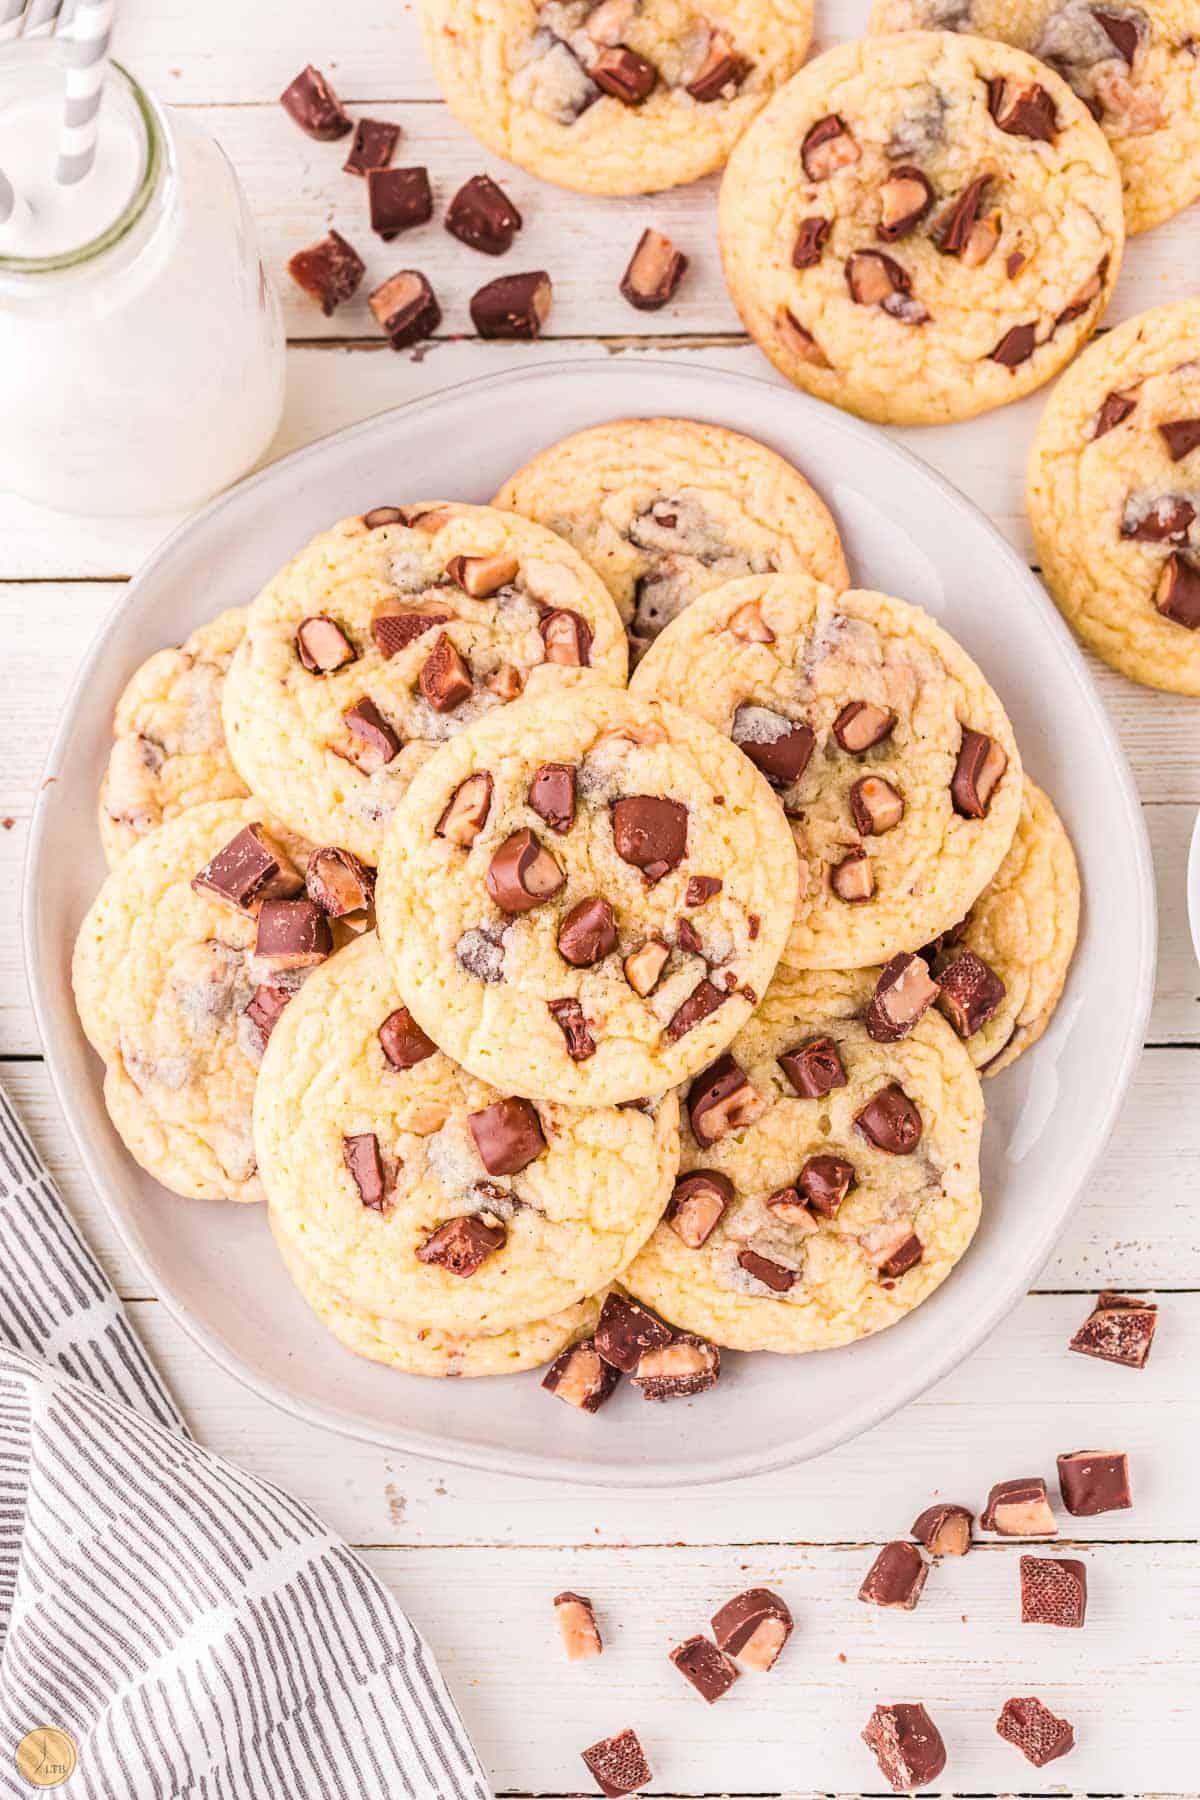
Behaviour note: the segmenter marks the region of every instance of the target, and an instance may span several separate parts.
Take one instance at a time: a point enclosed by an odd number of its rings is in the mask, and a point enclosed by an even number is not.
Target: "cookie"
[[[869,1037],[861,1018],[874,984],[869,973],[780,974],[723,1059],[693,1082],[688,1094],[679,1179],[665,1218],[622,1279],[631,1292],[674,1325],[737,1349],[797,1353],[843,1345],[897,1322],[939,1286],[968,1247],[980,1217],[979,1145],[984,1111],[979,1082],[964,1048],[941,1017],[929,1011],[900,1042],[881,1044]]]
[[[551,1361],[574,1341],[591,1333],[599,1317],[604,1296],[590,1297],[550,1317],[489,1336],[469,1336],[433,1328],[407,1329],[394,1321],[353,1307],[320,1279],[284,1234],[276,1232],[277,1246],[285,1266],[300,1295],[330,1333],[352,1353],[409,1374],[434,1378],[481,1377],[518,1373]]]
[[[737,138],[771,93],[802,64],[811,37],[812,0],[727,0],[715,11],[696,10],[678,0],[542,0],[510,0],[485,13],[461,0],[422,0],[421,19],[425,43],[440,88],[452,111],[489,149],[548,181],[579,191],[613,196],[649,192],[689,182],[721,166]]]
[[[244,631],[245,608],[231,608],[196,629],[180,647],[161,650],[141,665],[123,691],[114,712],[114,743],[100,790],[99,828],[106,859],[110,868],[147,832],[195,804],[245,796],[247,790],[228,757],[221,715],[221,694],[225,676]]]
[[[1064,78],[1096,118],[1112,149],[1122,177],[1127,232],[1138,232],[1162,222],[1200,196],[1200,39],[1193,0],[1142,0],[1136,5],[1093,5],[1084,0],[875,0],[869,30],[887,33],[917,29],[947,29],[1001,39],[1047,62]]]
[[[527,698],[446,745],[413,782],[387,836],[378,890],[379,932],[404,999],[426,1031],[456,1060],[505,1091],[580,1105],[620,1103],[672,1087],[712,1058],[744,1022],[771,978],[795,904],[796,859],[786,822],[762,776],[715,731],[671,707],[643,702],[581,673],[568,681],[535,680]]]
[[[619,420],[575,434],[543,451],[508,480],[492,504],[534,519],[570,542],[604,581],[629,632],[634,660],[697,594],[740,576],[801,567],[836,589],[849,585],[844,553],[829,510],[798,471],[766,446],[732,431],[694,421],[652,418]]]
[[[880,963],[899,951],[915,951],[957,922],[994,874],[1011,843],[1020,806],[1021,766],[1014,735],[1000,702],[971,658],[925,612],[903,601],[861,590],[837,594],[803,574],[747,578],[713,591],[693,603],[655,643],[634,675],[634,697],[679,703],[736,742],[772,783],[789,821],[800,862],[799,895],[783,961],[796,968],[845,968]]]
[[[726,280],[746,327],[778,369],[798,386],[874,421],[927,425],[965,418],[1028,394],[1066,364],[1095,328],[1118,277],[1124,232],[1119,173],[1102,130],[1062,79],[1031,56],[1002,43],[948,33],[911,32],[841,45],[815,60],[774,97],[731,155],[720,195],[720,241]]]
[[[1118,671],[1148,686],[1200,696],[1200,300],[1192,298],[1159,307],[1120,324],[1089,347],[1055,388],[1038,426],[1028,464],[1026,498],[1039,564],[1052,596],[1084,643]]]
[[[666,1205],[678,1151],[678,1103],[669,1093],[648,1112],[630,1108],[567,1109],[543,1100],[535,1105],[474,1078],[434,1048],[404,1010],[374,934],[366,935],[318,970],[279,1020],[264,1057],[254,1108],[255,1144],[275,1231],[352,1311],[456,1336],[493,1336],[562,1312],[606,1286],[643,1244]]]
[[[323,532],[271,581],[250,607],[245,636],[226,678],[223,710],[230,755],[240,775],[276,817],[315,842],[342,844],[366,863],[376,863],[384,826],[415,773],[435,746],[518,695],[534,667],[590,666],[616,685],[625,685],[628,655],[620,619],[600,580],[571,547],[537,524],[483,507],[439,504],[405,508],[381,507]]]

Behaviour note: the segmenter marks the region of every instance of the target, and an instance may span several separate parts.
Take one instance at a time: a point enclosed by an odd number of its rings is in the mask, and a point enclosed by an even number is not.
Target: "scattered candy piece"
[[[938,1730],[922,1704],[893,1703],[876,1706],[862,1734],[863,1741],[874,1754],[882,1774],[896,1792],[903,1792],[925,1786],[937,1778],[945,1766],[946,1756],[944,1743]]]
[[[1127,1456],[1121,1452],[1077,1451],[1059,1455],[1057,1461],[1059,1480],[1064,1506],[1072,1516],[1093,1516],[1113,1510],[1127,1509],[1132,1506]]]
[[[1042,1624],[1075,1629],[1082,1628],[1086,1617],[1087,1587],[1086,1565],[1076,1558],[1042,1558],[1024,1555],[1020,1559],[1021,1622]]]
[[[1099,1297],[1091,1314],[1070,1340],[1068,1349],[1136,1369],[1143,1369],[1149,1357],[1157,1325],[1157,1304],[1105,1291]]]
[[[1006,1699],[996,1726],[999,1735],[1022,1751],[1029,1762],[1039,1768],[1064,1755],[1074,1747],[1074,1730],[1068,1722],[1057,1717],[1036,1697]]]
[[[916,1607],[927,1578],[928,1567],[918,1548],[907,1541],[898,1540],[888,1544],[880,1551],[858,1590],[858,1600],[884,1608],[912,1611]]]
[[[569,1663],[597,1657],[602,1653],[603,1645],[591,1599],[568,1591],[555,1596],[553,1603],[566,1657]]]

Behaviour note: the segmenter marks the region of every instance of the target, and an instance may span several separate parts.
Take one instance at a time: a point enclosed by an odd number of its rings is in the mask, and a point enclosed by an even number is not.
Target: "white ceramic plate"
[[[1200,812],[1195,822],[1191,843],[1187,871],[1188,910],[1192,940],[1196,958],[1200,963]]]
[[[286,1410],[383,1445],[502,1471],[640,1487],[729,1479],[816,1455],[860,1432],[922,1392],[974,1348],[1025,1290],[1047,1256],[1109,1134],[1139,1052],[1152,988],[1156,920],[1147,841],[1129,770],[1067,630],[1037,582],[985,519],[946,483],[876,430],[775,384],[695,366],[640,368],[619,359],[537,367],[455,387],[337,434],[257,474],[188,522],[153,556],[110,616],[79,672],[51,752],[27,861],[24,920],[33,1001],[55,1085],[90,1175],[161,1300],[221,1365]],[[531,1375],[450,1384],[405,1377],[352,1357],[323,1332],[284,1278],[261,1209],[180,1200],[143,1175],[122,1148],[101,1103],[101,1068],[79,1029],[67,979],[74,934],[104,874],[93,809],[116,696],[135,665],[224,606],[245,602],[307,538],[340,517],[382,504],[444,497],[483,501],[532,453],[568,433],[611,417],[654,414],[690,416],[750,433],[792,458],[836,512],[855,581],[919,602],[938,617],[980,662],[1008,708],[1029,767],[1063,811],[1081,862],[1086,902],[1080,946],[1058,1015],[1037,1048],[987,1087],[983,1223],[962,1265],[919,1310],[878,1338],[803,1359],[729,1356],[719,1389],[693,1403],[650,1407],[627,1387],[594,1419],[551,1401]]]

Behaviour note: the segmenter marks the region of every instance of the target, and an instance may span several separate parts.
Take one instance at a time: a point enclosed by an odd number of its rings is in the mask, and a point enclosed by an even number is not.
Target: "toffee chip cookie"
[[[980,1217],[979,1145],[984,1111],[979,1082],[964,1048],[937,1013],[927,1012],[903,1040],[882,1045],[868,1035],[862,1016],[874,988],[870,974],[781,974],[725,1055],[693,1081],[688,1091],[679,1178],[665,1218],[621,1280],[632,1293],[673,1325],[736,1349],[797,1353],[843,1345],[897,1322],[939,1286],[968,1247]]]
[[[784,375],[813,394],[881,423],[929,424],[965,418],[1026,395],[1065,365],[1097,325],[1118,276],[1124,235],[1119,174],[1103,132],[1064,81],[1044,64],[1006,44],[944,32],[913,32],[843,44],[818,58],[782,89],[741,139],[728,165],[720,196],[720,241],[727,283],[748,330]]]
[[[1140,232],[1164,221],[1200,195],[1200,40],[1193,0],[1138,0],[1138,4],[1093,4],[1088,0],[875,0],[869,30],[887,33],[917,29],[949,29],[1000,39],[1040,58],[1064,78],[1096,118],[1113,151],[1122,177],[1127,232]]]
[[[607,1285],[644,1243],[666,1204],[678,1156],[678,1102],[668,1093],[650,1110],[608,1108],[583,1110],[527,1101],[477,1080],[436,1049],[403,1007],[373,933],[331,959],[284,1012],[265,1054],[254,1109],[255,1142],[275,1232],[352,1311],[453,1335],[488,1336],[533,1324],[579,1303]]]
[[[774,970],[795,905],[796,858],[786,821],[764,780],[724,737],[668,705],[641,701],[582,673],[567,680],[536,679],[526,699],[475,726],[439,751],[414,781],[386,837],[378,894],[380,935],[403,997],[424,1029],[464,1066],[504,1091],[585,1106],[625,1102],[672,1087],[712,1059],[752,1013]]]
[[[244,780],[277,817],[313,841],[340,843],[370,865],[376,863],[384,825],[417,769],[437,744],[518,696],[534,667],[590,667],[618,686],[626,680],[627,651],[620,618],[599,579],[571,547],[535,523],[483,507],[438,504],[376,508],[320,534],[270,582],[249,608],[245,636],[226,679],[223,710],[230,755]]]
[[[1052,597],[1085,644],[1118,671],[1143,684],[1183,694],[1200,696],[1200,298],[1164,305],[1122,323],[1089,347],[1056,387],[1038,425],[1028,464],[1026,498],[1039,561]]]
[[[801,567],[837,590],[849,585],[843,550],[831,514],[809,484],[792,465],[757,441],[725,429],[684,419],[620,419],[570,436],[540,453],[507,481],[492,504],[532,518],[569,541],[603,580],[628,629],[635,659],[696,595],[740,576]]]
[[[197,803],[244,797],[247,790],[227,754],[221,711],[224,678],[244,632],[245,608],[230,608],[196,629],[182,645],[157,652],[138,668],[123,691],[114,713],[114,743],[100,790],[99,825],[104,853],[110,869],[148,831]]]
[[[884,595],[854,590],[838,595],[803,574],[746,578],[697,599],[654,644],[634,676],[633,696],[687,704],[693,714],[732,738],[773,785],[788,819],[800,861],[799,895],[783,961],[796,968],[860,968],[921,947],[958,922],[999,866],[1012,840],[1020,807],[1021,767],[1015,739],[1000,702],[966,652],[920,608]]]
[[[546,180],[576,191],[613,195],[651,192],[689,182],[720,167],[736,140],[773,90],[800,66],[808,49],[812,24],[812,0],[722,0],[714,7],[683,0],[510,0],[486,13],[462,0],[421,0],[424,41],[439,85],[454,115],[491,150]]]

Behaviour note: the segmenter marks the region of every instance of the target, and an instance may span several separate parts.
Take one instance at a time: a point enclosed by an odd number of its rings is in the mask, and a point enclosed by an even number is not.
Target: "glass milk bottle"
[[[63,54],[54,40],[12,43],[0,49],[0,167],[23,202],[0,229],[0,488],[63,511],[98,514],[153,513],[190,508],[244,473],[264,451],[278,424],[283,399],[284,351],[278,304],[260,260],[254,229],[233,169],[219,147],[186,117],[163,108],[115,63],[107,72],[92,172],[74,187],[58,186],[54,174],[63,92]]]

